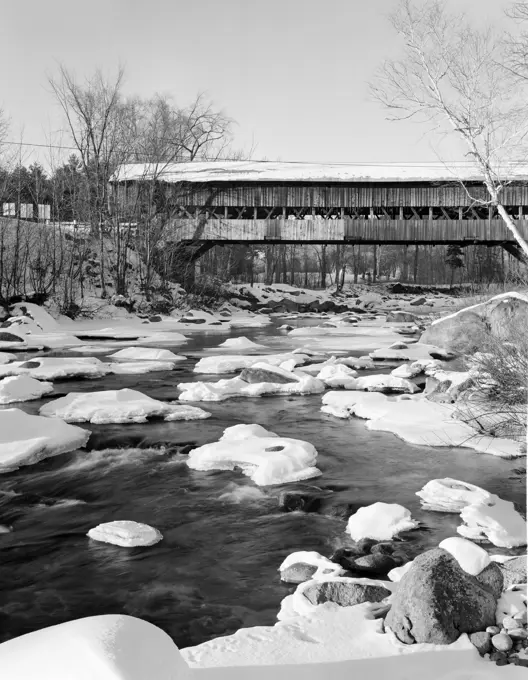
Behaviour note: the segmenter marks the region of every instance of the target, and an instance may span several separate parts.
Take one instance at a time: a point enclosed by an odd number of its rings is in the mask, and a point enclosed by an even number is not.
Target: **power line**
[[[211,163],[220,162],[240,162],[270,164],[305,164],[359,166],[383,166],[416,167],[445,167],[446,165],[460,167],[474,167],[473,163],[466,161],[451,161],[447,162],[435,161],[388,161],[384,162],[368,161],[312,161],[290,160],[286,161],[258,160],[249,159],[237,161],[231,158],[217,158],[207,161],[182,161],[185,162],[207,162]],[[0,142],[0,146],[3,144],[17,146],[23,146],[44,148],[51,149],[71,150],[79,153],[79,148],[61,145],[23,142],[9,140]],[[524,161],[509,161],[507,165],[517,165],[524,166],[528,163]],[[147,156],[147,153],[134,152],[135,156],[143,155]],[[151,161],[152,164],[159,163],[169,163],[166,161]]]

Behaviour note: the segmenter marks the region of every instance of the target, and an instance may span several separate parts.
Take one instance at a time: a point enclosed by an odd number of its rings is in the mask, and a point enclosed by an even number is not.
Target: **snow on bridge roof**
[[[160,163],[156,164],[122,164],[111,178],[112,182],[147,180],[156,180],[170,183],[185,182],[368,182],[412,182],[465,181],[482,181],[482,176],[473,164],[466,163],[392,164],[347,164],[343,163],[327,164],[288,162],[246,161],[217,161],[211,162]],[[528,180],[528,166],[515,163],[504,167],[500,174],[506,179]]]

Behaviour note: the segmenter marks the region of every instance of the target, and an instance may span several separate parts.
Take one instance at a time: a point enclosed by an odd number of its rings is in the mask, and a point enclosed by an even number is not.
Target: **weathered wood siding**
[[[261,220],[239,219],[211,219],[207,220],[189,219],[173,220],[169,233],[177,240],[208,240],[232,242],[267,242],[271,241],[294,242],[341,242],[345,240],[352,242],[385,243],[438,243],[476,241],[489,243],[514,242],[513,238],[501,219],[483,220],[393,220],[345,219],[285,220],[277,219]],[[528,239],[528,220],[521,220],[516,223],[524,237]]]
[[[376,184],[372,183],[336,184],[326,185],[305,183],[291,184],[250,184],[242,185],[225,183],[221,185],[186,186],[166,185],[167,194],[172,195],[176,201],[188,206],[202,206],[291,207],[296,208],[305,207],[326,208],[337,207],[350,208],[373,207],[463,207],[472,205],[475,200],[488,200],[486,188],[481,185],[469,185],[465,188],[458,184],[445,185],[426,184]],[[523,185],[505,187],[502,197],[503,204],[510,206],[528,206],[528,187]]]

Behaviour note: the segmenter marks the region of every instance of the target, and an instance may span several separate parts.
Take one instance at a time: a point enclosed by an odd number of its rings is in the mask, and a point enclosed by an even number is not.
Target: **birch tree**
[[[387,108],[391,120],[416,120],[428,124],[431,129],[449,132],[457,136],[466,148],[466,157],[482,177],[488,194],[487,200],[471,195],[473,202],[494,207],[520,247],[524,256],[528,259],[528,245],[502,202],[505,188],[517,165],[524,157],[528,123],[525,111],[525,91],[507,65],[506,43],[505,36],[496,36],[492,30],[475,28],[464,15],[449,12],[444,1],[436,0],[417,1],[403,0],[389,21],[403,40],[402,58],[385,61],[378,70],[370,86],[372,95]],[[446,163],[455,180],[460,180],[455,169]]]

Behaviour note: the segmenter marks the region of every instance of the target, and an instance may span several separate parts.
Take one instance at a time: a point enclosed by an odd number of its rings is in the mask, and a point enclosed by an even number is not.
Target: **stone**
[[[416,315],[410,312],[399,311],[395,311],[387,314],[386,319],[387,322],[402,323],[414,323],[418,318]],[[429,343],[432,344],[437,344],[435,343]]]
[[[392,556],[394,552],[394,547],[392,543],[379,543],[371,547],[371,554],[381,553],[386,555],[390,555]]]
[[[287,491],[282,491],[279,497],[279,507],[282,511],[287,512],[299,511],[308,512],[317,512],[320,506],[321,498],[315,494],[305,492]]]
[[[519,627],[519,623],[514,618],[510,616],[505,616],[502,621],[502,625],[506,630],[518,628]]]
[[[353,560],[360,555],[355,549],[343,548],[339,548],[329,558],[331,562],[338,564],[344,568],[344,569],[351,570],[353,569]]]
[[[508,665],[508,662],[509,663],[507,654],[504,652],[498,651],[494,651],[490,656],[490,660],[495,662],[497,666],[501,666]]]
[[[389,555],[381,553],[372,553],[372,554],[360,557],[352,561],[352,569],[361,572],[373,574],[387,574],[392,569],[398,566],[394,559]]]
[[[525,609],[524,611],[518,612],[512,616],[519,623],[523,625],[527,625],[527,610]]]
[[[281,580],[288,583],[299,584],[311,579],[313,575],[317,570],[316,566],[304,563],[297,563],[288,567],[279,573]]]
[[[481,584],[493,594],[496,599],[500,597],[503,590],[503,576],[498,564],[493,561],[478,574],[475,577]]]
[[[0,341],[3,342],[18,342],[22,343],[24,342],[23,338],[20,337],[12,333],[2,331],[1,333],[0,331]]]
[[[158,315],[154,315],[152,316],[151,316],[147,319],[151,322],[160,322],[162,321],[162,317]]]
[[[419,296],[410,301],[409,305],[414,306],[419,306],[424,305],[427,301],[425,297],[421,296]]]
[[[508,633],[508,634],[512,639],[513,640],[520,640],[520,641],[524,640],[528,638],[528,632],[525,628],[519,627],[512,629],[507,629]]]
[[[463,571],[455,558],[443,549],[438,548],[428,551],[415,558],[411,566],[401,579],[399,587],[393,597],[392,606],[387,618],[386,622],[399,640],[407,644],[418,643],[449,644],[457,640],[460,634],[478,632],[495,623],[495,613],[497,601],[493,594],[473,576]]]
[[[369,553],[374,545],[375,545],[379,542],[377,540],[370,538],[363,538],[356,542],[356,546],[359,552],[365,554]]]
[[[470,634],[469,638],[471,642],[476,648],[480,655],[481,656],[488,654],[492,651],[491,637],[490,633],[480,631],[475,633]]]
[[[294,376],[290,377],[286,376],[281,372],[275,372],[270,370],[259,368],[249,367],[242,370],[239,377],[243,380],[249,383],[277,383],[281,384],[298,382]]]
[[[315,581],[303,590],[303,594],[311,604],[316,605],[326,602],[332,602],[340,606],[353,606],[366,602],[380,602],[391,594],[389,590],[381,586],[335,579],[330,581]]]
[[[497,651],[507,652],[512,648],[513,644],[511,637],[507,634],[503,633],[500,633],[491,637],[491,643]]]
[[[500,628],[497,626],[489,626],[486,628],[486,632],[490,633],[491,635],[495,635],[500,633]]]
[[[503,574],[504,580],[503,590],[505,590],[511,587],[512,585],[517,584],[527,583],[527,558],[524,554],[523,556],[516,557],[501,564],[499,566]]]

